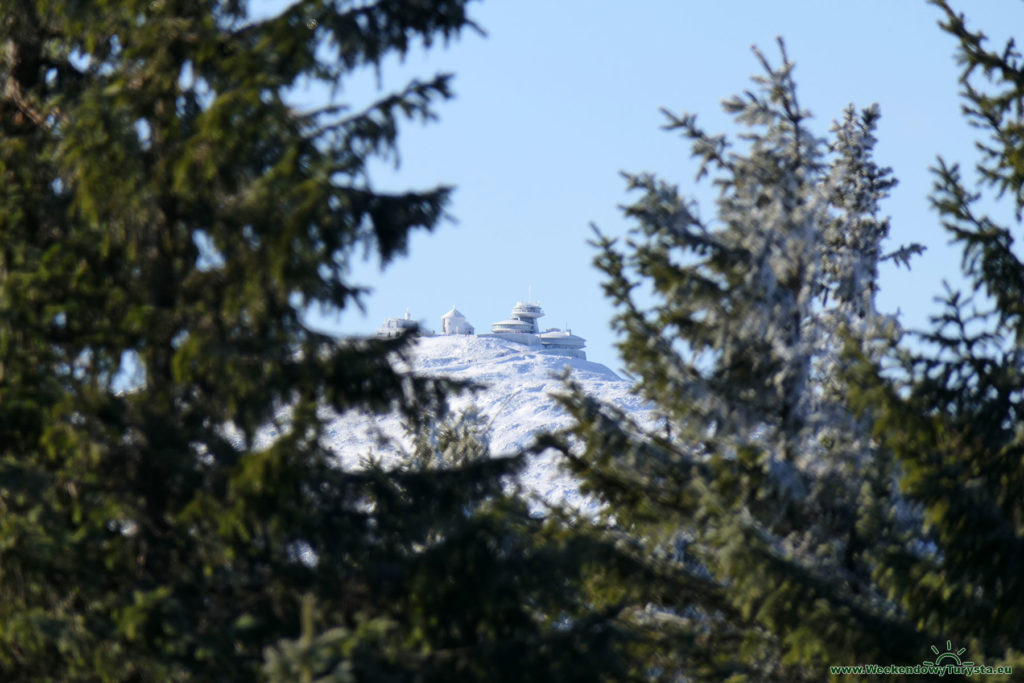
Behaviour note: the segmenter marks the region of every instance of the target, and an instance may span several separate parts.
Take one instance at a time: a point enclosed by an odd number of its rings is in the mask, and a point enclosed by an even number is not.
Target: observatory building
[[[552,327],[540,332],[537,320],[545,315],[539,304],[519,301],[515,305],[507,319],[493,323],[491,327],[492,331],[490,335],[480,335],[504,339],[536,348],[541,351],[585,359],[585,339],[574,334],[569,330],[560,330]]]
[[[531,351],[561,355],[585,359],[585,339],[567,330],[551,328],[541,331],[537,320],[545,315],[538,303],[520,301],[515,304],[508,318],[491,324],[491,334],[482,334],[477,336],[502,339],[529,347]],[[432,332],[423,330],[418,322],[411,319],[408,310],[403,318],[388,318],[375,334],[383,338],[396,337],[408,332],[425,336],[433,336]],[[474,335],[476,331],[463,314],[454,306],[441,317],[443,336]]]

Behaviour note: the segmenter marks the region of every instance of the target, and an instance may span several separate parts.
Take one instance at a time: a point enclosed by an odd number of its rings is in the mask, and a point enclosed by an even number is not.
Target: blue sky
[[[879,303],[884,311],[900,310],[905,327],[924,327],[943,279],[957,280],[959,261],[928,202],[935,157],[972,162],[974,134],[960,115],[953,39],[938,29],[939,10],[919,0],[862,0],[858,2],[652,0],[644,2],[507,0],[473,4],[473,16],[488,35],[466,34],[452,45],[411,53],[403,63],[386,63],[380,83],[384,90],[398,89],[409,78],[453,71],[456,100],[438,105],[439,122],[405,124],[400,139],[401,165],[381,163],[374,176],[378,189],[404,190],[449,183],[457,188],[449,211],[456,221],[413,237],[409,254],[382,270],[374,260],[353,264],[352,281],[371,287],[364,314],[354,309],[314,323],[341,334],[370,333],[386,318],[406,311],[438,330],[441,317],[454,303],[481,332],[507,315],[513,304],[531,294],[548,313],[541,326],[567,326],[588,340],[588,357],[616,369],[621,367],[609,322],[614,312],[600,289],[600,274],[592,267],[591,221],[610,235],[624,235],[629,226],[618,207],[630,200],[619,172],[653,171],[699,201],[704,218],[713,216],[713,191],[693,181],[696,169],[684,140],[659,129],[664,120],[658,109],[694,112],[708,132],[737,131],[720,109],[721,100],[748,87],[759,67],[750,49],[754,43],[774,59],[776,36],[782,36],[795,64],[801,104],[816,116],[812,126],[822,136],[847,104],[881,106],[877,161],[892,168],[900,183],[882,208],[892,219],[891,246],[916,241],[929,246],[910,271],[884,268]],[[1024,3],[1001,0],[960,1],[973,27],[982,28],[1002,45],[1006,29],[1024,26]],[[378,82],[370,75],[345,84],[344,99],[367,102]]]

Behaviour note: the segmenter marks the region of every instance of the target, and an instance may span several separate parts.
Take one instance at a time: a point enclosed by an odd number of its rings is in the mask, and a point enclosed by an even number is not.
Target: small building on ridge
[[[464,315],[458,311],[454,305],[452,309],[447,313],[441,317],[442,323],[442,335],[473,335],[475,331],[474,327],[470,324]]]

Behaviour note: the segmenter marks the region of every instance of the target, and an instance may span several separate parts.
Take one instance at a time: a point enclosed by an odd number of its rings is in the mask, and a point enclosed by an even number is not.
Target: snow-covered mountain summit
[[[495,338],[513,342],[531,347],[531,352],[541,352],[586,359],[585,347],[586,340],[567,329],[548,328],[542,331],[537,321],[545,315],[539,303],[519,301],[513,308],[508,318],[491,324],[491,333],[478,336]],[[376,336],[385,338],[394,337],[407,333],[423,336],[434,336],[434,332],[428,330],[423,323],[413,320],[408,309],[404,318],[388,318],[376,332]],[[453,304],[452,309],[441,317],[442,325],[442,335],[475,335],[475,328]]]
[[[604,365],[574,357],[547,354],[504,339],[460,335],[452,336],[423,337],[416,340],[412,357],[412,368],[419,374],[468,380],[485,387],[481,391],[452,398],[451,405],[456,412],[474,407],[490,425],[492,453],[498,454],[511,452],[529,444],[535,432],[567,425],[569,418],[550,395],[563,390],[561,375],[566,368],[586,392],[616,405],[642,420],[650,414],[642,399],[630,393],[630,384]],[[388,459],[386,454],[374,447],[377,430],[393,439],[401,439],[402,431],[398,416],[373,416],[351,413],[335,419],[329,426],[326,437],[327,444],[342,460],[344,466],[354,466],[369,453]],[[560,471],[556,457],[544,455],[536,459],[523,474],[523,482],[532,490],[553,501],[578,502],[578,492],[569,477]]]

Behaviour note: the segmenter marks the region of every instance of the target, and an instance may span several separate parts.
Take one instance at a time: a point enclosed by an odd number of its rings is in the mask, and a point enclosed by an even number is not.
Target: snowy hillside
[[[453,398],[452,407],[457,411],[473,406],[491,423],[491,450],[496,454],[512,452],[528,444],[535,432],[565,425],[569,418],[549,395],[562,389],[560,376],[566,367],[587,392],[613,403],[642,419],[647,413],[641,399],[629,393],[630,383],[601,364],[575,358],[531,352],[527,347],[500,339],[465,336],[422,337],[415,345],[413,368],[421,374],[453,377],[485,385],[485,389],[471,396]],[[375,417],[349,413],[333,421],[327,431],[327,445],[342,458],[346,466],[357,466],[360,459],[373,449],[375,429],[395,439],[402,433],[397,416]],[[523,474],[523,480],[531,490],[552,501],[579,503],[579,495],[567,475],[559,471],[556,456],[539,457]]]

